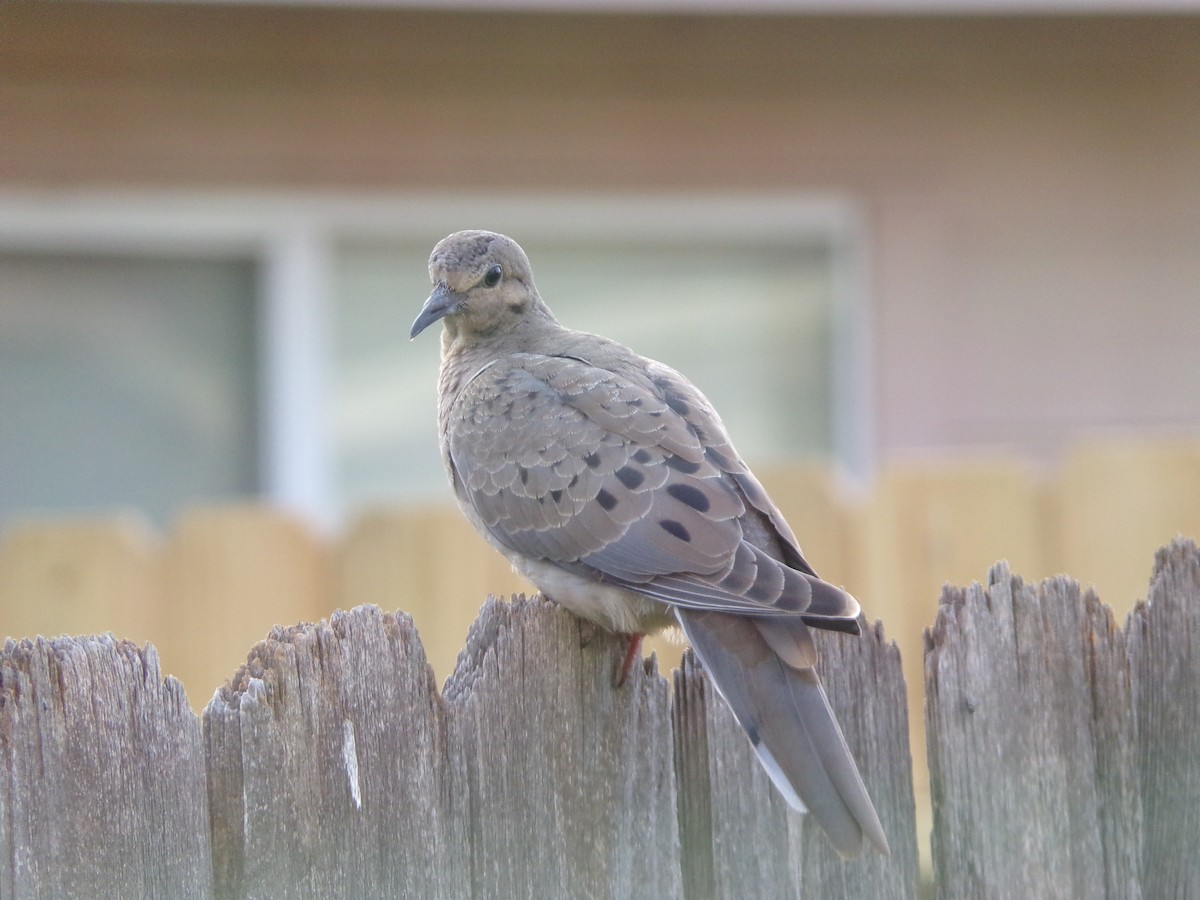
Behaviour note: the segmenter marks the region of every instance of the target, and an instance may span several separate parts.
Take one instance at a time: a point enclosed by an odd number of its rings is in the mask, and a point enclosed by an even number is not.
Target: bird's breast
[[[549,562],[522,557],[516,554],[506,553],[516,570],[535,584],[543,594],[576,615],[613,632],[627,634],[644,634],[657,632],[677,624],[672,611],[667,604],[597,580],[586,578],[564,570]]]

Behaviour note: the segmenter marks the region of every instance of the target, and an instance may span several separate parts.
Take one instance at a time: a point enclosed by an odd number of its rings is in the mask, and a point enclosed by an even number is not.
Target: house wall
[[[843,194],[859,206],[868,224],[876,450],[886,457],[943,448],[1011,446],[1049,459],[1075,440],[1115,430],[1195,431],[1200,412],[1200,18],[870,18],[497,14],[340,8],[57,3],[4,3],[0,20],[0,191],[91,188],[336,189],[374,192],[803,191]]]

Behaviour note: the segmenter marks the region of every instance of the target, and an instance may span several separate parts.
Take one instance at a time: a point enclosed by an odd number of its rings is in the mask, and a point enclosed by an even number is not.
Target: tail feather
[[[722,613],[677,609],[675,613],[690,643],[721,694],[748,735],[766,771],[789,804],[812,815],[844,858],[860,855],[867,841],[886,855],[889,851],[885,834],[814,668],[789,666],[772,648],[791,644],[812,645],[804,623],[796,620],[763,622]],[[764,626],[789,631],[788,640],[777,634],[768,639],[761,633]]]

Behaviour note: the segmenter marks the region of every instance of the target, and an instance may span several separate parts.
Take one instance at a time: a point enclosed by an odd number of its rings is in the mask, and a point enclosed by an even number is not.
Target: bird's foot
[[[613,683],[615,689],[622,687],[628,676],[635,662],[640,659],[642,642],[645,634],[636,633],[628,635],[628,646],[622,661],[615,671]]]

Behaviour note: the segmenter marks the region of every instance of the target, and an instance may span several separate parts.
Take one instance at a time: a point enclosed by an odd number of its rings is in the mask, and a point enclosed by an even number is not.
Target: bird
[[[592,625],[630,637],[629,666],[640,636],[677,626],[747,735],[773,784],[792,808],[811,814],[842,857],[853,858],[870,846],[888,855],[888,839],[815,670],[818,656],[809,626],[859,635],[860,604],[849,593],[820,579],[804,557],[790,526],[735,449],[718,414],[706,397],[680,373],[615,341],[561,325],[538,293],[526,252],[510,237],[484,230],[454,232],[436,244],[428,261],[432,290],[412,325],[409,339],[442,322],[437,418],[441,455],[461,511],[475,529],[545,596]]]

